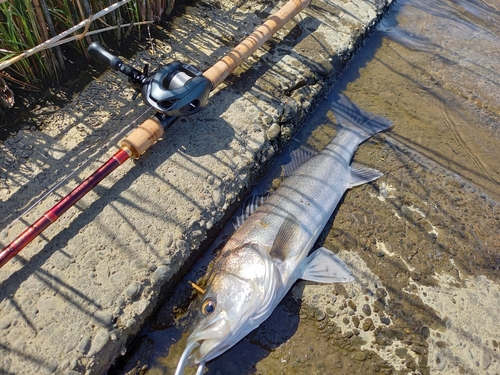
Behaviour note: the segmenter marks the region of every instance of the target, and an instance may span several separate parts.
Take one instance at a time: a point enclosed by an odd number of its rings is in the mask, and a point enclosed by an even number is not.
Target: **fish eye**
[[[215,311],[216,305],[215,301],[214,301],[211,299],[207,299],[202,302],[201,311],[204,315],[209,315],[213,313]]]

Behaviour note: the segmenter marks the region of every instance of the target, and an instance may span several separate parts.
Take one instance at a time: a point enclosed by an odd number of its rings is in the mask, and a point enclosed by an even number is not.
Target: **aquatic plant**
[[[42,77],[53,76],[65,68],[65,57],[60,45],[66,43],[78,53],[85,55],[88,44],[92,41],[90,36],[107,32],[107,37],[115,38],[119,42],[123,37],[122,28],[136,26],[154,22],[159,20],[165,12],[170,12],[173,7],[174,0],[155,0],[151,1],[129,0],[120,1],[114,5],[112,0],[0,0],[0,71],[4,72],[3,77],[8,79],[10,75],[28,83],[33,83]],[[58,40],[57,36],[65,33],[65,37]],[[94,16],[104,13],[99,19]],[[114,6],[113,10],[109,11],[105,10]],[[78,29],[74,26],[82,24]],[[71,33],[66,32],[74,28]],[[80,35],[74,35],[78,31]]]

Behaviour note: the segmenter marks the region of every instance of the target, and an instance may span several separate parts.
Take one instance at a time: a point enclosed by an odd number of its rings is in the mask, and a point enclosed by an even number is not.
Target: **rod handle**
[[[311,0],[289,0],[286,4],[270,17],[250,35],[214,65],[202,74],[211,81],[213,89],[223,82],[226,77],[247,58],[267,41],[272,35],[297,14],[309,5]]]
[[[121,140],[119,144],[121,148],[126,147],[131,151],[133,157],[137,158],[160,139],[164,133],[164,129],[159,120],[155,117],[151,117],[144,121],[140,126],[135,129],[125,138]]]

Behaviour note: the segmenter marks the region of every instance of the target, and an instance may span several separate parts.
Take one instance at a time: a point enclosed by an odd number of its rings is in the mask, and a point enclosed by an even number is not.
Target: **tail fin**
[[[349,100],[346,96],[339,94],[340,99],[337,101],[332,103],[331,107],[337,121],[338,125],[351,131],[356,132],[363,141],[377,133],[392,127],[392,121],[381,116],[378,116],[365,111]]]

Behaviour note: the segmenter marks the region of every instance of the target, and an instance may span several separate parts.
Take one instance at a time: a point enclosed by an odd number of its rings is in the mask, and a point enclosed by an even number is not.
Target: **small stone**
[[[331,306],[327,306],[325,310],[326,314],[327,315],[331,318],[335,317],[336,316],[336,312],[335,311]]]
[[[9,328],[13,320],[13,316],[9,315],[11,316],[6,316],[0,319],[0,330],[3,330]]]
[[[211,185],[214,184],[215,180],[215,177],[213,175],[209,175],[207,178],[207,182]]]
[[[354,311],[356,311],[357,307],[355,303],[351,300],[348,300],[348,306]]]
[[[389,318],[385,317],[381,317],[383,318],[380,318],[380,322],[386,325],[390,325],[391,322]]]
[[[362,326],[363,331],[367,332],[368,331],[369,331],[373,324],[373,322],[371,318],[368,318],[364,320]]]
[[[384,299],[387,295],[387,293],[385,289],[381,288],[377,288],[376,290],[376,294],[377,298],[382,299]]]
[[[425,348],[421,346],[413,345],[412,347],[411,345],[411,350],[419,355],[425,354],[426,352]]]
[[[52,359],[52,360],[48,362],[44,362],[44,370],[45,374],[51,374],[55,372],[58,367],[58,362],[54,359]]]
[[[318,308],[315,312],[315,317],[317,321],[321,321],[325,319],[326,315],[325,312],[319,309]]]
[[[88,356],[92,356],[96,354],[102,350],[106,344],[110,341],[110,337],[108,331],[105,329],[101,328],[96,334],[92,341],[91,347],[89,351]]]
[[[352,359],[356,360],[357,361],[365,361],[367,357],[366,352],[362,351],[355,351],[352,355]]]
[[[127,320],[126,325],[127,328],[131,328],[132,327],[136,324],[136,320],[133,318],[129,318],[131,319]]]
[[[407,349],[405,348],[396,348],[395,350],[395,354],[400,358],[404,359],[405,358],[407,353]]]
[[[360,323],[360,320],[358,316],[353,316],[351,319],[355,327],[358,328]]]
[[[484,371],[485,370],[490,366],[492,361],[491,356],[487,353],[483,351],[482,356],[481,363],[481,367]]]
[[[369,305],[368,304],[364,304],[362,308],[362,311],[365,315],[370,316],[371,314],[371,309]]]
[[[173,241],[173,237],[170,232],[165,232],[162,238],[162,246],[164,249],[165,250],[172,245]]]
[[[82,353],[83,353],[87,352],[90,346],[91,339],[90,336],[84,336],[81,340],[77,347],[77,350]]]
[[[123,307],[125,304],[125,298],[123,296],[119,296],[116,301],[116,305],[119,307]]]
[[[388,346],[392,344],[392,340],[379,334],[378,336],[377,334],[375,341],[378,345],[383,346]]]
[[[383,311],[383,308],[384,306],[382,302],[377,300],[373,304],[373,310],[374,312],[378,312]]]
[[[141,289],[141,283],[137,281],[134,281],[133,283],[128,286],[125,292],[126,296],[130,299],[132,299],[136,297],[139,293]]]
[[[267,138],[271,140],[275,138],[279,135],[281,130],[280,126],[276,123],[273,123],[267,131]]]
[[[152,283],[155,284],[156,284],[167,276],[170,271],[170,267],[165,265],[162,265],[155,270],[151,278]]]
[[[103,327],[106,327],[112,324],[113,316],[109,313],[105,311],[98,311],[96,312],[95,312],[93,317],[97,324],[98,324]]]

